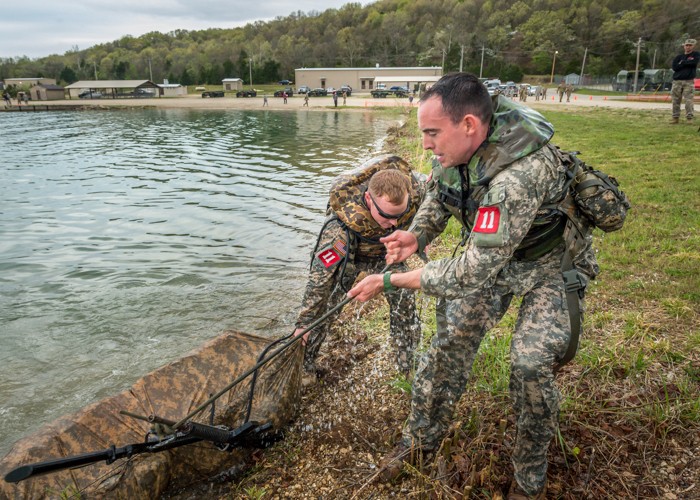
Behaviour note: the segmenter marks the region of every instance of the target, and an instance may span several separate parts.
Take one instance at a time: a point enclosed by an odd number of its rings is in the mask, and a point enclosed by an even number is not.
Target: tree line
[[[84,49],[75,47],[64,54],[35,58],[0,58],[0,79],[15,77],[53,77],[61,84],[97,79],[146,79],[184,84],[220,84],[223,78],[242,78],[246,84],[265,83],[294,78],[294,69],[305,67],[440,66],[447,72],[461,69],[488,77],[520,81],[524,75],[549,75],[555,62],[557,75],[583,72],[592,77],[614,76],[620,69],[634,69],[639,51],[640,69],[669,68],[672,58],[681,51],[682,40],[700,32],[700,8],[685,0],[452,0],[381,0],[369,5],[349,3],[340,8],[305,13],[300,11],[266,22],[256,22],[232,29],[178,30],[167,33],[153,32],[137,37],[127,35],[117,40]]]

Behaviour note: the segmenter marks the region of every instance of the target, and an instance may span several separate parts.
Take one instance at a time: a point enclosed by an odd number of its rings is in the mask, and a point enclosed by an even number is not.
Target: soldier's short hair
[[[423,101],[436,96],[441,98],[443,110],[449,116],[453,123],[459,123],[468,114],[473,114],[486,124],[490,123],[493,113],[493,104],[486,88],[475,75],[469,73],[457,72],[445,75],[426,91],[422,97]]]
[[[376,172],[371,178],[368,184],[368,190],[373,197],[386,197],[393,205],[398,205],[404,202],[407,194],[411,189],[411,182],[407,175],[396,169],[387,169]]]

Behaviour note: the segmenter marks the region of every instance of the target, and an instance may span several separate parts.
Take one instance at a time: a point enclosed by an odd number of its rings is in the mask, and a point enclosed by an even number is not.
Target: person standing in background
[[[700,57],[700,53],[694,50],[697,40],[688,38],[684,43],[684,53],[675,57],[672,63],[673,75],[673,80],[671,93],[672,97],[672,117],[671,124],[679,124],[681,100],[685,99],[685,106],[686,118],[689,123],[693,122],[694,114],[694,80],[697,74],[697,68]]]

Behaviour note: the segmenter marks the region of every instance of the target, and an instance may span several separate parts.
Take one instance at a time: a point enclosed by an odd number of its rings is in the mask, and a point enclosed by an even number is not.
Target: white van
[[[500,84],[501,86],[501,81],[498,79],[491,79],[485,81],[484,84],[486,87],[488,91],[489,95],[494,95],[499,88]]]

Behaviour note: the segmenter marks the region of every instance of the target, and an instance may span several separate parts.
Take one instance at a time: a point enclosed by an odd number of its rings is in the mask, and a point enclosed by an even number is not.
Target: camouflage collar
[[[551,139],[554,133],[553,127],[541,114],[526,106],[512,101],[504,96],[499,95],[494,97],[494,111],[489,130],[489,136],[474,154],[469,163],[470,180],[472,185],[487,185],[491,179],[508,165],[544,147]]]

